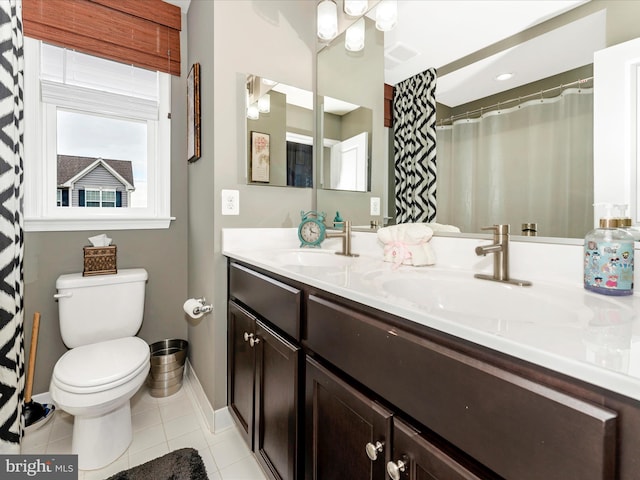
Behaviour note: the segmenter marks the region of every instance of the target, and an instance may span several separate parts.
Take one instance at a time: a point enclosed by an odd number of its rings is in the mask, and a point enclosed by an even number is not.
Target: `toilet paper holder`
[[[196,315],[210,313],[213,309],[213,305],[211,304],[206,304],[206,301],[205,297],[202,297],[195,300],[201,304],[199,306],[195,306],[193,310],[193,314]]]

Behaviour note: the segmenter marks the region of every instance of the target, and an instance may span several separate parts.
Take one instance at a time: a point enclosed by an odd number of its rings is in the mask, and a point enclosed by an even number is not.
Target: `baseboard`
[[[215,427],[215,433],[218,433],[231,427],[235,425],[232,417],[227,406],[223,407],[214,411]]]
[[[191,391],[203,418],[206,424],[211,432],[218,433],[234,425],[233,420],[226,406],[220,409],[214,410],[205,393],[198,378],[188,360],[185,362],[185,383]]]

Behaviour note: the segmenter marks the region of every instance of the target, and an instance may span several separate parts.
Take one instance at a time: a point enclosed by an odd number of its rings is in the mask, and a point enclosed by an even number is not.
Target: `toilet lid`
[[[149,365],[150,351],[148,344],[138,337],[127,337],[78,347],[70,350],[63,355],[55,365],[53,374],[57,383],[69,387],[73,390],[86,390],[96,391],[114,387],[129,380]]]

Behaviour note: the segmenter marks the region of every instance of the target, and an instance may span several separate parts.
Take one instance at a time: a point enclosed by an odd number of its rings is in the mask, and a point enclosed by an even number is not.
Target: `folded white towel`
[[[433,231],[430,227],[423,223],[409,223],[396,225],[380,228],[377,232],[378,238],[384,245],[384,260],[395,263],[396,265],[403,264],[418,266],[431,265],[435,264],[436,259],[432,248],[428,243],[433,235]]]
[[[448,232],[459,233],[460,229],[457,227],[453,225],[442,224],[433,222],[431,223],[426,223],[425,225],[429,226],[434,232]]]

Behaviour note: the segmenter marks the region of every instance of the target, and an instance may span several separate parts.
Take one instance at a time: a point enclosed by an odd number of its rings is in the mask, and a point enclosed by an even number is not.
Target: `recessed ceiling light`
[[[499,75],[494,78],[499,81],[504,81],[509,79],[513,77],[513,73],[503,73]]]

